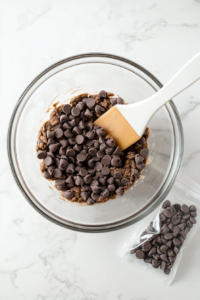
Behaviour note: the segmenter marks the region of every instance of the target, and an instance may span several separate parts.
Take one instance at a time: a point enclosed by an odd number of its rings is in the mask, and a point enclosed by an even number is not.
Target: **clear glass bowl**
[[[39,161],[36,157],[36,144],[38,131],[41,125],[48,116],[47,109],[52,102],[60,101],[60,103],[69,101],[70,97],[86,91],[92,92],[99,91],[103,89],[121,96],[126,102],[131,103],[142,100],[150,96],[162,87],[161,83],[145,69],[133,62],[124,58],[108,54],[98,53],[89,53],[71,57],[54,64],[44,71],[36,78],[31,83],[24,92],[17,103],[11,119],[8,134],[8,154],[11,168],[16,181],[22,193],[32,206],[41,214],[52,222],[71,229],[88,232],[100,232],[118,229],[125,227],[138,221],[154,210],[170,191],[178,173],[181,164],[183,153],[183,131],[179,115],[173,102],[171,101],[157,112],[149,123],[150,133],[149,143],[150,153],[150,162],[146,167],[137,183],[122,196],[104,203],[90,206],[77,204],[63,199],[53,185],[42,177],[39,167]]]

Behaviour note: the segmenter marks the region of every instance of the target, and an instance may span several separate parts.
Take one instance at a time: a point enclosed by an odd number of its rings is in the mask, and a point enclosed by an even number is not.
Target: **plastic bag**
[[[199,228],[200,224],[200,185],[193,181],[189,178],[183,174],[180,174],[172,190],[165,200],[161,204],[152,215],[145,218],[140,222],[134,234],[130,240],[125,244],[119,255],[133,261],[138,264],[145,269],[156,275],[158,279],[162,280],[165,284],[170,285],[174,279],[179,265],[182,257],[182,253],[184,249],[188,246],[191,240],[196,233]],[[160,221],[160,215],[163,211],[162,205],[166,200],[170,201],[172,206],[177,203],[181,205],[185,204],[188,206],[194,205],[196,209],[197,216],[195,218],[197,222],[193,226],[187,234],[185,240],[180,248],[169,274],[165,274],[162,269],[159,268],[155,269],[151,263],[145,263],[143,259],[138,259],[134,253],[131,254],[130,252],[135,252],[137,247],[142,246],[145,242],[154,240],[159,233],[160,236],[161,232],[160,231],[162,223]],[[147,257],[147,252],[145,252]]]

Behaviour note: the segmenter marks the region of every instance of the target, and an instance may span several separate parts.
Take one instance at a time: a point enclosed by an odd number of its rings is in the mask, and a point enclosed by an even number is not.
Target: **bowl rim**
[[[43,71],[37,76],[31,82],[24,91],[21,95],[16,104],[13,111],[9,124],[7,136],[7,150],[8,158],[11,170],[14,178],[22,194],[29,203],[35,209],[44,217],[48,220],[58,225],[72,230],[91,233],[98,232],[107,232],[116,230],[124,228],[133,224],[137,222],[142,219],[149,214],[158,207],[158,206],[167,195],[170,191],[180,170],[182,160],[184,151],[184,138],[182,125],[180,117],[176,107],[172,100],[169,101],[169,105],[170,105],[176,118],[179,129],[180,137],[180,144],[181,146],[179,156],[178,164],[172,178],[169,183],[167,187],[159,201],[154,201],[147,211],[145,210],[133,219],[133,215],[121,220],[106,224],[92,225],[81,224],[73,222],[67,220],[67,225],[54,218],[51,215],[46,214],[43,210],[32,201],[29,197],[19,179],[15,170],[12,155],[12,150],[10,146],[14,120],[19,106],[23,100],[26,95],[35,84],[40,79],[46,74],[57,67],[68,62],[73,61],[80,59],[92,57],[103,57],[120,61],[124,62],[136,68],[141,71],[154,81],[158,86],[160,88],[164,87],[158,79],[142,66],[132,61],[121,56],[116,55],[107,53],[95,52],[90,52],[88,53],[78,54],[64,59],[57,62],[51,65]],[[116,224],[118,224],[117,226],[109,227]],[[169,112],[170,118],[171,116]],[[140,76],[139,74],[136,75]]]

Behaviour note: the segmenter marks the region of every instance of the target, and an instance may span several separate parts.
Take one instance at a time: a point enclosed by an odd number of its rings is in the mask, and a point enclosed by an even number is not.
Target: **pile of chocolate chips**
[[[45,179],[57,179],[55,183],[58,190],[65,191],[64,196],[71,201],[86,202],[91,205],[97,202],[103,202],[118,195],[123,195],[126,190],[129,186],[133,185],[135,180],[139,178],[140,172],[144,167],[148,153],[147,143],[148,133],[148,128],[145,132],[143,137],[135,144],[127,150],[122,152],[110,135],[106,135],[104,129],[98,126],[94,126],[93,122],[115,104],[124,104],[122,97],[110,98],[113,94],[102,91],[98,95],[94,96],[83,95],[73,99],[70,103],[63,106],[55,107],[54,111],[51,113],[50,120],[44,124],[39,133],[39,139],[37,145],[37,157],[43,160],[41,168]]]
[[[176,258],[185,240],[188,233],[196,222],[195,216],[197,216],[196,209],[195,205],[188,206],[184,204],[183,205],[177,204],[171,205],[170,201],[166,200],[161,207],[164,209],[159,215],[160,219],[160,233],[156,233],[156,231],[153,226],[153,223],[151,222],[147,230],[144,231],[141,236],[141,242],[145,240],[143,236],[151,235],[151,237],[145,241],[142,245],[136,247],[130,251],[131,254],[135,254],[138,259],[143,259],[145,263],[150,263],[156,269],[160,267],[164,272],[167,276],[169,274]]]

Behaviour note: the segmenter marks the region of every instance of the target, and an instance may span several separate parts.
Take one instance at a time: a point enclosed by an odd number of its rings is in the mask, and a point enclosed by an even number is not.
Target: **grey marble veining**
[[[141,1],[131,0],[74,1],[64,0],[2,0],[0,4],[0,35],[1,39],[0,60],[0,109],[1,113],[0,124],[1,137],[0,142],[0,239],[1,243],[0,268],[0,300],[7,300],[159,300],[176,299],[178,295],[182,300],[197,299],[200,292],[199,281],[200,261],[196,259],[200,243],[196,241],[194,255],[188,272],[178,271],[174,285],[169,288],[161,284],[157,286],[153,277],[136,266],[121,259],[118,255],[120,249],[133,232],[137,225],[115,232],[104,234],[92,234],[76,233],[52,224],[41,216],[26,202],[15,183],[8,164],[6,145],[7,128],[12,111],[19,97],[28,84],[43,70],[55,62],[71,55],[88,52],[106,52],[123,56],[140,64],[155,75],[162,83],[166,83],[175,72],[200,49],[200,0],[178,0],[170,1],[148,0]],[[185,153],[181,171],[200,183],[198,166],[200,165],[200,141],[199,137],[200,127],[200,82],[196,84],[174,99],[182,120],[185,138]]]

